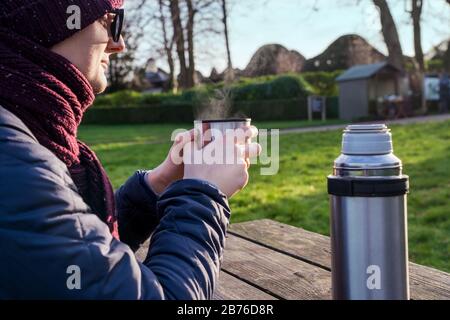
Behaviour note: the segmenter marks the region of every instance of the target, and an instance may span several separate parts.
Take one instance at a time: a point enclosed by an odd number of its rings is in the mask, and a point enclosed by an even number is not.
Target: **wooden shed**
[[[336,79],[339,89],[339,118],[349,120],[370,116],[369,115],[376,112],[377,100],[381,97],[388,95],[399,95],[400,91],[402,72],[397,68],[391,65],[387,62],[380,62],[380,63],[364,65],[358,65],[350,68]]]

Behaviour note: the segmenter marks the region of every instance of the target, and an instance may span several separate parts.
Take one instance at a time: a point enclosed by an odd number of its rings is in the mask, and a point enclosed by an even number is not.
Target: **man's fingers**
[[[246,134],[249,138],[254,138],[258,136],[258,130],[255,126],[251,125],[253,126],[247,127]]]
[[[193,128],[192,130],[182,132],[176,135],[173,146],[171,148],[169,153],[171,159],[174,164],[178,165],[182,164],[183,160],[183,150],[185,146],[193,141],[195,136],[195,132]]]
[[[250,168],[251,164],[251,162],[250,158],[246,158],[245,161],[247,166],[247,170]]]
[[[175,144],[181,144],[181,146],[185,145],[185,144],[194,140],[195,136],[195,129],[191,129],[190,131],[186,131],[178,134],[175,139]]]
[[[229,134],[234,137],[234,142],[240,144],[244,144],[249,142],[254,138],[258,136],[258,129],[254,126],[249,126],[241,128],[234,130],[230,130]]]
[[[252,158],[260,155],[262,148],[260,144],[258,143],[251,143],[245,145],[244,153],[244,157],[247,158]]]

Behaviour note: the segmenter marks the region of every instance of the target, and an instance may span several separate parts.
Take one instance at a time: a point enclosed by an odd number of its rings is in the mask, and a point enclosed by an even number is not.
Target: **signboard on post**
[[[309,96],[308,99],[308,120],[311,121],[313,120],[313,113],[321,113],[322,122],[326,120],[326,97],[320,96]]]
[[[438,101],[439,99],[439,78],[437,77],[425,77],[424,80],[424,97],[426,101]]]

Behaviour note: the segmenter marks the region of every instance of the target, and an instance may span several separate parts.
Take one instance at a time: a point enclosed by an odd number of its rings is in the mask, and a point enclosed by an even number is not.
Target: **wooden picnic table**
[[[218,300],[262,300],[285,299],[293,300],[304,299],[331,299],[331,262],[330,241],[329,237],[270,220],[259,220],[244,223],[232,224],[229,229],[223,263],[218,286],[214,298]],[[442,271],[410,262],[409,266],[411,298],[415,300],[442,299],[450,299],[450,274]],[[136,254],[139,260],[143,260],[147,251],[148,242]]]

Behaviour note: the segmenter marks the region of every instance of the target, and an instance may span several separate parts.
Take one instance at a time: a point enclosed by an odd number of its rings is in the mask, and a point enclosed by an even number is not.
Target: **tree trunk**
[[[161,23],[163,35],[164,47],[169,68],[170,83],[169,86],[172,89],[176,91],[177,89],[177,83],[175,75],[175,68],[174,61],[172,53],[173,43],[173,39],[169,44],[169,40],[167,34],[166,22],[166,18],[164,14],[164,7],[163,0],[159,0],[160,21]]]
[[[226,79],[231,81],[234,79],[234,75],[231,57],[230,45],[229,40],[228,21],[227,0],[222,0],[222,9],[223,17],[222,21],[224,26],[224,33],[226,45],[227,57],[227,72]]]
[[[382,32],[389,54],[389,62],[401,70],[404,70],[404,59],[400,41],[397,29],[395,23],[386,0],[373,0],[375,6],[379,9],[382,28]]]
[[[422,84],[424,80],[425,66],[424,55],[422,47],[421,32],[421,18],[423,6],[423,0],[411,0],[411,15],[413,23],[414,42],[415,54],[415,61],[417,62],[418,70],[415,70],[415,77],[418,83],[417,87],[416,92],[422,99],[422,112],[425,113],[427,112],[427,107],[425,99],[421,96],[423,95]]]
[[[180,14],[179,1],[177,0],[170,0],[170,6],[171,16],[173,27],[174,32],[173,37],[174,35],[174,41],[176,44],[180,68],[180,87],[184,88],[188,87],[187,76],[187,69],[185,55],[185,51],[184,36],[183,31]]]
[[[422,47],[421,32],[421,17],[423,6],[423,0],[412,0],[412,9],[411,14],[413,23],[414,37],[415,58],[419,66],[421,74],[425,72],[425,68],[424,55]]]
[[[193,87],[195,83],[194,82],[195,68],[194,45],[194,22],[196,11],[193,5],[192,0],[186,0],[188,11],[188,16],[186,29],[187,31],[188,55],[189,59],[189,64],[187,78],[187,87]]]

